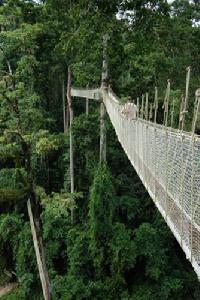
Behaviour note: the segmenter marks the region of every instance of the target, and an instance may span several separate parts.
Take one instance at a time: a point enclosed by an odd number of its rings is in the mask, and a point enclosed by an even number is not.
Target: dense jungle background
[[[186,67],[191,66],[191,81],[189,95],[189,112],[186,117],[185,130],[190,129],[194,102],[194,92],[200,85],[200,6],[199,1],[176,0],[170,3],[165,0],[51,0],[43,1],[1,0],[0,5],[0,286],[10,282],[19,282],[18,287],[12,292],[4,296],[1,300],[43,300],[42,292],[27,210],[27,200],[31,201],[34,213],[40,221],[40,229],[45,251],[45,258],[51,284],[52,299],[73,300],[89,299],[158,300],[185,300],[200,299],[200,287],[197,277],[190,264],[147,193],[122,149],[107,116],[107,164],[99,166],[99,103],[90,101],[89,106],[89,116],[85,112],[85,100],[73,98],[73,106],[75,115],[72,129],[74,141],[75,177],[75,193],[70,194],[69,159],[69,131],[63,129],[63,95],[66,108],[67,69],[70,64],[72,71],[72,85],[86,87],[100,86],[101,80],[103,43],[102,38],[105,33],[109,33],[108,50],[109,82],[113,90],[124,102],[129,95],[134,99],[148,91],[153,102],[154,86],[158,86],[159,104],[159,121],[162,122],[163,112],[162,107],[167,79],[171,79],[171,94],[175,102],[174,127],[177,128],[182,94],[185,88]]]

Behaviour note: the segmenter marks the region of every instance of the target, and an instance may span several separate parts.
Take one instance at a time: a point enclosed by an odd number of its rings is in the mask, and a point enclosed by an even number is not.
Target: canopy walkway
[[[98,100],[102,99],[114,128],[119,141],[145,187],[157,207],[182,248],[200,279],[200,136],[193,133],[189,133],[182,130],[175,129],[149,121],[140,118],[137,112],[137,106],[135,106],[135,114],[126,114],[123,106],[111,90],[103,87],[99,89],[71,89],[71,95],[75,97],[81,97]]]

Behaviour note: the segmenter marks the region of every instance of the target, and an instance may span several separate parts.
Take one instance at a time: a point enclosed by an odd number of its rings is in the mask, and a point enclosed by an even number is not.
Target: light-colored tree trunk
[[[100,107],[100,163],[102,163],[106,162],[106,123],[105,125],[106,110],[105,106],[103,102],[101,102]]]
[[[28,213],[30,221],[31,230],[33,239],[34,247],[36,255],[37,265],[38,265],[39,273],[40,278],[43,292],[44,299],[47,300],[51,300],[51,297],[49,280],[44,257],[44,253],[41,253],[40,245],[42,245],[41,240],[38,239],[37,232],[34,220],[32,211],[31,206],[30,200],[28,200],[27,205],[28,209]],[[43,248],[42,246],[42,250],[43,252]]]
[[[69,126],[69,109],[68,102],[66,98],[66,89],[64,80],[63,79],[62,93],[63,109],[63,122],[64,132],[65,134],[68,130]]]
[[[90,99],[86,98],[86,116],[88,116],[89,112],[89,100]],[[87,88],[88,90],[89,86],[87,83]]]
[[[100,105],[100,163],[105,163],[106,161],[106,126],[105,121],[106,113],[106,109],[102,98],[102,101]],[[103,61],[102,72],[101,85],[102,89],[108,89],[108,66],[107,53],[107,49],[109,37],[108,33],[103,36]]]
[[[64,132],[66,132],[66,111],[65,94],[66,96],[65,89],[65,82],[63,78],[62,89],[62,95],[63,109],[63,124]]]
[[[88,117],[89,111],[89,99],[86,99],[86,114]]]
[[[75,192],[74,191],[74,159],[73,142],[72,128],[73,118],[73,109],[72,105],[71,88],[71,68],[69,65],[68,70],[68,77],[67,94],[68,104],[69,108],[70,128],[70,177],[71,189],[71,193]]]
[[[69,131],[70,139],[70,177],[71,193],[74,193],[74,157],[73,140],[72,127],[73,119],[74,113],[73,115],[73,110],[71,92],[71,68],[72,67],[68,66],[68,75],[67,92],[67,97],[69,110],[70,132]],[[72,209],[72,212],[71,217],[73,223],[74,217],[74,209]]]

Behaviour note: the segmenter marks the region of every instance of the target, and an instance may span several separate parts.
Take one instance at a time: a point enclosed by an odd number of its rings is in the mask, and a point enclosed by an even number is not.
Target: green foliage
[[[18,215],[12,214],[6,214],[8,215],[1,214],[0,219],[0,234],[1,238],[0,243],[0,260],[1,264],[0,275],[0,284],[4,284],[8,282],[9,278],[6,274],[6,270],[10,272],[12,269],[12,265],[15,260],[15,252],[17,248],[18,244],[18,232],[19,234],[21,227],[22,229],[22,221]],[[5,253],[7,254],[5,257]]]
[[[106,165],[100,165],[98,168],[94,178],[93,185],[92,183],[90,194],[89,211],[88,215],[89,215],[90,244],[90,246],[94,259],[94,264],[96,271],[97,278],[101,274],[102,268],[106,263],[108,258],[108,254],[106,246],[110,237],[112,233],[112,227],[113,205],[113,197],[114,189],[113,189],[111,176],[108,169]]]
[[[102,55],[102,37],[105,32],[109,33],[108,54],[110,84],[124,102],[128,96],[136,97],[149,90],[149,101],[154,102],[154,85],[158,85],[159,102],[158,120],[161,124],[163,120],[162,107],[167,78],[171,78],[171,91],[168,123],[171,124],[173,112],[173,127],[178,127],[181,98],[185,91],[185,67],[192,65],[192,73],[189,96],[188,114],[186,118],[185,129],[190,129],[194,102],[194,92],[199,86],[199,48],[200,28],[198,23],[200,19],[198,1],[184,1],[176,0],[171,4],[164,0],[140,1],[47,0],[43,1],[6,0],[0,2],[0,202],[0,280],[1,284],[17,279],[20,283],[19,288],[2,298],[9,300],[42,299],[41,287],[26,206],[26,201],[34,194],[37,199],[37,208],[41,219],[46,261],[51,281],[53,300],[80,299],[166,300],[199,299],[200,287],[193,271],[163,220],[157,211],[118,142],[111,124],[107,120],[107,157],[108,165],[99,166],[99,103],[89,102],[89,116],[85,115],[85,102],[81,100],[73,100],[75,117],[72,127],[74,142],[75,174],[75,194],[69,194],[69,134],[63,134],[63,86],[67,81],[67,65],[71,64],[73,73],[73,86],[99,86],[101,77]],[[10,279],[3,270],[16,273],[16,278]],[[74,212],[74,221],[70,220]]]
[[[111,176],[106,165],[99,166],[99,167],[95,175],[93,184],[91,188],[89,208],[89,223],[91,235],[91,239],[97,243],[97,247],[104,243],[109,237],[110,231],[111,231],[112,221],[113,194],[114,193]]]
[[[27,174],[23,168],[17,169],[19,168],[10,169],[12,168],[8,169],[2,169],[0,172],[0,199],[1,203],[8,201],[19,201],[19,200],[24,198],[27,193],[27,188],[28,190],[26,179]]]
[[[87,116],[84,114],[82,114],[75,119],[73,123],[73,129],[74,142],[75,154],[74,152],[75,158],[75,178],[78,190],[82,190],[84,192],[88,193],[89,188],[92,183],[93,178],[99,158],[99,137],[100,139],[99,132],[100,128],[99,123],[99,116],[97,115],[95,107],[90,104],[90,109],[91,113]]]
[[[10,293],[2,297],[3,300],[15,300],[19,299],[22,300],[26,300],[26,298],[25,293],[23,289],[18,288],[16,289]]]
[[[15,253],[16,257],[16,270],[17,276],[19,279],[21,283],[21,285],[26,295],[30,294],[31,293],[32,285],[35,281],[37,283],[38,278],[36,261],[31,232],[29,223],[25,223],[23,227],[23,228],[18,236],[18,239],[19,243]]]
[[[131,230],[126,228],[124,224],[122,223],[115,223],[113,226],[113,236],[110,242],[111,255],[112,259],[113,276],[122,276],[123,273],[128,270],[134,267],[137,253],[135,243],[133,240],[133,234]]]

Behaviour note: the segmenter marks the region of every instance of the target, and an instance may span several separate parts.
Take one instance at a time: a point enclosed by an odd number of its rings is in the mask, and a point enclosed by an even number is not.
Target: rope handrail
[[[119,140],[130,161],[150,195],[159,210],[176,238],[180,244],[187,257],[190,261],[199,278],[200,276],[200,180],[200,136],[187,132],[151,122],[140,118],[133,120],[124,116],[121,110],[122,105],[119,102],[112,94],[105,91],[103,94],[104,103]]]
[[[127,108],[113,92],[110,88],[101,87],[98,91],[103,101],[119,141],[127,156],[154,202],[182,248],[200,279],[200,158],[200,136],[193,132],[187,132],[182,129],[175,129],[168,126],[166,121],[164,125],[152,121],[143,119],[139,116],[138,108],[135,104],[127,107],[138,112],[134,114],[127,113]],[[78,93],[75,91],[73,95],[86,98],[89,92],[93,93],[94,90],[78,89]],[[144,114],[144,98],[143,96],[142,117]],[[148,95],[146,95],[146,104],[148,104]]]

